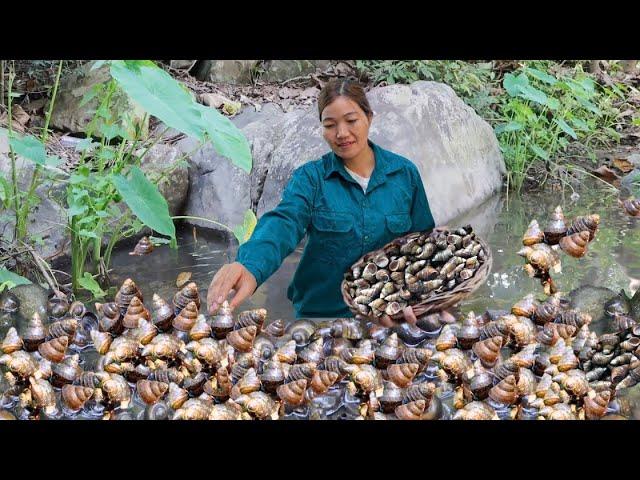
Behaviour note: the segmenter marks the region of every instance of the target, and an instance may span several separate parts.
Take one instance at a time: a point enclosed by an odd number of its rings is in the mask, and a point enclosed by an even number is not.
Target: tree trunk
[[[601,73],[600,64],[600,60],[591,60],[589,64],[589,69],[590,73],[595,74]]]

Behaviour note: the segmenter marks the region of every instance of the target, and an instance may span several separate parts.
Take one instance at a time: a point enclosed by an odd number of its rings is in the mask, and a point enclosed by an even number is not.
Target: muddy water
[[[492,248],[493,268],[488,280],[469,298],[460,304],[463,314],[471,310],[481,313],[488,309],[510,309],[511,305],[528,293],[542,294],[542,288],[538,280],[527,278],[522,269],[523,259],[515,253],[521,248],[521,237],[531,219],[536,218],[543,226],[556,205],[561,205],[568,218],[587,213],[600,213],[602,225],[585,258],[577,259],[562,254],[562,272],[553,276],[560,291],[568,292],[585,285],[607,288],[615,292],[625,289],[629,295],[635,279],[640,278],[640,221],[627,216],[616,204],[617,193],[594,181],[586,184],[573,195],[571,190],[552,191],[542,194],[527,194],[521,197],[497,195],[467,214],[448,223],[453,227],[470,223]],[[214,274],[223,264],[234,260],[237,248],[236,242],[201,230],[194,231],[191,227],[180,229],[178,237],[179,248],[175,251],[165,246],[158,248],[150,255],[140,257],[128,255],[130,246],[114,252],[111,278],[114,285],[120,285],[128,276],[135,280],[145,297],[150,299],[154,292],[169,300],[176,290],[175,281],[180,272],[191,272],[191,279],[199,285],[202,298],[206,298],[206,289]],[[278,271],[243,305],[242,309],[265,307],[271,319],[280,318],[291,322],[294,318],[293,308],[286,296],[286,291],[303,251],[301,245],[285,261]],[[632,388],[626,392],[622,401],[627,416],[640,418],[640,388]],[[96,362],[95,352],[90,348],[83,354],[86,370]],[[140,405],[135,401],[132,417],[144,415]],[[592,325],[592,329],[599,333],[606,329],[606,325]],[[445,400],[445,407],[451,402]]]

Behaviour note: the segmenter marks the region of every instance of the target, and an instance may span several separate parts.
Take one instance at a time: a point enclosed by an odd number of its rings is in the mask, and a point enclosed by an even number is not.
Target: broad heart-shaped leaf
[[[106,296],[106,294],[99,285],[89,272],[84,272],[83,277],[78,279],[78,283],[84,288],[92,293],[96,298],[100,298]]]
[[[591,129],[590,128],[588,124],[583,120],[582,119],[577,117],[574,117],[570,119],[571,123],[578,129],[587,131]]]
[[[549,156],[547,152],[536,144],[531,144],[530,147],[533,152],[539,157],[543,159],[548,161],[549,160]]]
[[[503,86],[509,95],[513,97],[517,96],[521,92],[521,87],[526,86],[530,83],[525,73],[521,73],[520,75],[516,76],[510,73],[504,75]]]
[[[547,105],[547,95],[543,92],[530,85],[523,85],[519,86],[520,92],[518,95],[520,97],[537,103],[543,105]]]
[[[518,122],[512,121],[508,123],[500,125],[495,128],[495,133],[497,134],[509,132],[518,131],[522,129],[524,125]]]
[[[10,145],[17,155],[32,161],[37,164],[43,166],[51,166],[55,167],[61,163],[61,158],[46,155],[44,144],[39,140],[32,136],[25,136],[21,138],[13,137],[9,138]]]
[[[14,285],[9,286],[9,289],[19,285],[25,285],[33,283],[26,278],[14,273],[4,267],[0,269],[0,284],[7,282]]]
[[[175,226],[170,216],[167,202],[157,189],[157,186],[150,182],[143,173],[137,166],[132,166],[129,178],[115,174],[112,177],[114,185],[126,203],[139,220],[152,229],[171,238],[171,248],[177,247]]]
[[[219,113],[216,109],[198,104],[197,106],[201,113],[205,128],[216,151],[221,155],[228,158],[237,166],[250,173],[252,166],[252,156],[250,147],[246,138],[240,130],[226,117]]]
[[[235,227],[233,231],[240,244],[242,244],[249,240],[254,230],[257,223],[257,219],[253,211],[249,209],[245,212],[243,224]]]
[[[178,82],[160,68],[147,61],[138,62],[128,61],[112,61],[110,71],[112,76],[123,90],[148,113],[158,118],[168,126],[197,139],[204,141],[204,129],[200,111],[188,92],[183,89]]]
[[[562,130],[574,139],[577,139],[577,135],[576,133],[563,119],[555,118],[554,120]]]
[[[558,81],[555,77],[547,73],[537,69],[528,67],[526,69],[526,73],[530,74],[533,77],[541,81],[550,85],[555,85]]]

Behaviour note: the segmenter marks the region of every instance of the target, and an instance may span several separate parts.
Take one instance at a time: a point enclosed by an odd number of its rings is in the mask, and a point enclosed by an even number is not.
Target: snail
[[[131,300],[124,316],[123,317],[123,324],[125,328],[132,329],[137,328],[139,319],[150,320],[151,317],[149,312],[138,297],[134,296]]]
[[[21,350],[24,344],[22,338],[19,336],[15,327],[11,327],[7,332],[5,337],[2,342],[1,348],[3,353],[8,354],[12,353],[18,350]]]
[[[152,298],[153,306],[153,324],[157,327],[159,331],[164,332],[168,331],[172,325],[172,321],[175,316],[173,309],[162,297],[154,293]]]
[[[404,388],[408,386],[416,375],[420,366],[415,363],[405,363],[403,364],[390,364],[386,370],[389,380],[396,384],[398,387]]]
[[[87,401],[93,397],[94,393],[94,389],[89,387],[67,384],[62,387],[61,393],[61,397],[65,405],[72,411],[78,411],[82,409]]]
[[[598,229],[600,221],[600,217],[597,213],[584,216],[579,216],[574,219],[567,231],[567,235],[571,235],[583,231],[589,231],[589,242],[593,240]]]
[[[557,206],[552,214],[549,222],[544,230],[544,235],[546,243],[553,245],[557,244],[561,237],[565,235],[567,231],[567,226],[565,222],[565,218],[561,207]]]
[[[534,218],[530,223],[522,239],[522,243],[526,246],[530,246],[544,241],[544,232],[540,228],[538,222]]]
[[[199,340],[203,338],[210,337],[212,332],[211,326],[207,322],[204,316],[200,314],[196,319],[196,321],[192,328],[189,331],[189,338],[192,340]]]
[[[46,337],[46,331],[40,315],[35,311],[22,335],[25,351],[32,352],[38,349],[38,346],[44,342]]]
[[[59,388],[66,384],[71,384],[79,377],[83,370],[80,366],[80,357],[76,354],[68,357],[61,362],[52,366],[52,371],[51,382],[54,386]]]
[[[128,253],[131,255],[140,256],[148,254],[152,252],[154,248],[153,244],[147,236],[143,236],[138,242],[135,246],[133,251]]]
[[[285,403],[292,406],[301,406],[305,401],[305,394],[308,383],[306,379],[300,379],[292,382],[285,383],[277,388],[277,396]]]
[[[635,197],[631,197],[623,201],[618,200],[620,204],[628,215],[635,217],[640,217],[640,200],[633,198]]]
[[[57,337],[49,341],[42,343],[38,346],[38,351],[43,357],[52,362],[57,363],[61,362],[64,358],[69,343],[67,335],[61,337]]]
[[[199,311],[201,303],[199,295],[197,286],[195,282],[190,282],[175,294],[173,298],[173,302],[174,312],[176,316],[192,301],[195,305],[195,311]]]
[[[226,338],[227,342],[235,349],[240,352],[248,352],[252,350],[253,342],[256,336],[257,330],[257,326],[250,326],[248,327],[244,327],[233,331],[228,334]]]
[[[422,400],[415,401],[400,405],[396,407],[394,411],[397,418],[401,420],[420,420],[423,413],[424,413],[426,406],[426,402]]]
[[[127,310],[133,298],[136,297],[138,298],[140,302],[143,302],[143,297],[141,292],[133,280],[127,278],[122,285],[116,294],[114,300],[120,310],[121,315],[124,316],[127,312]]]
[[[227,334],[233,330],[234,326],[234,322],[230,306],[226,300],[225,300],[215,316],[211,319],[211,328],[216,338],[221,339],[225,338]]]
[[[560,248],[565,252],[575,258],[579,258],[585,255],[587,250],[587,245],[590,239],[590,232],[587,230],[571,234],[561,238],[559,241]]]
[[[257,308],[259,309],[247,310],[239,313],[234,328],[242,328],[250,326],[255,326],[257,333],[261,333],[260,332],[267,316],[267,311],[263,308]]]
[[[117,335],[121,334],[124,330],[120,308],[115,302],[110,302],[103,304],[99,303],[95,303],[96,310],[98,313],[98,323],[100,331]]]
[[[170,386],[166,383],[152,380],[139,380],[136,385],[136,390],[141,399],[147,404],[150,405],[155,403],[162,398]]]

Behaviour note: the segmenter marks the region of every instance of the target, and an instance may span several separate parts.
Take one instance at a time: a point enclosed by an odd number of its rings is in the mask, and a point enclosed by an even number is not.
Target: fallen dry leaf
[[[619,176],[611,169],[605,165],[604,165],[592,171],[592,173],[597,176],[605,180],[610,182],[614,180],[619,179]]]
[[[297,96],[299,89],[288,87],[283,87],[278,90],[278,94],[282,99],[286,99],[291,98]]]
[[[24,125],[23,125],[18,122],[16,122],[15,117],[11,123],[12,129],[20,133],[24,133],[25,129]],[[2,114],[0,114],[0,126],[9,128],[8,127],[8,117],[6,112]]]
[[[189,272],[182,272],[177,276],[176,283],[176,287],[178,288],[182,288],[190,279],[193,273]]]
[[[614,159],[612,163],[614,167],[620,170],[624,173],[628,173],[630,171],[634,169],[634,165],[626,159]]]

